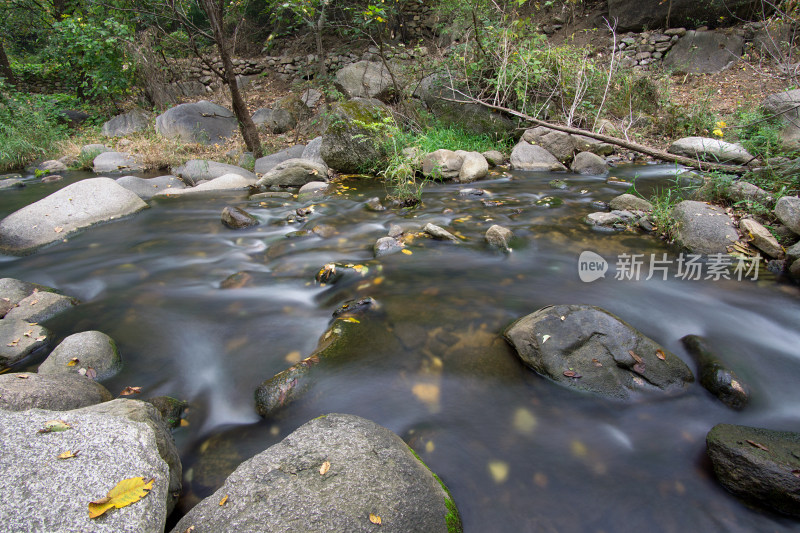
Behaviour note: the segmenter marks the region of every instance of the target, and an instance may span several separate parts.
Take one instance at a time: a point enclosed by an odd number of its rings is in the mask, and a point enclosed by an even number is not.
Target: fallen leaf
[[[408,255],[412,255],[413,252],[411,250],[407,249],[403,249],[400,251],[404,254]]]
[[[126,388],[121,391],[119,395],[121,396],[125,396],[142,393],[141,388],[142,387],[127,386]]]
[[[745,441],[752,446],[767,452],[770,450],[767,447],[762,444],[753,441],[749,439]]]
[[[509,466],[506,462],[498,460],[493,460],[488,463],[488,468],[491,475],[496,484],[500,484],[506,481],[509,473]]]
[[[72,367],[77,365],[79,363],[79,359],[77,357],[73,357],[67,364],[68,367]]]
[[[342,319],[342,321],[346,322],[359,324],[360,322],[359,320],[352,317],[347,317],[349,318]]]
[[[22,379],[29,379],[29,376],[24,374],[19,374],[21,375],[17,375],[17,378]]]
[[[63,231],[63,227],[57,226],[55,227],[54,228],[54,232],[57,233],[61,233]]]
[[[32,329],[27,331],[22,334],[27,337],[32,337],[33,331]]]
[[[659,349],[660,350],[657,350],[655,354],[657,358],[663,361],[665,361],[665,355],[663,351]]]
[[[369,517],[370,522],[374,524],[381,525],[382,523],[381,517],[370,512]]]
[[[187,427],[191,424],[185,419],[181,419],[180,422],[180,426],[183,427]]]
[[[632,350],[629,350],[629,354],[633,357],[637,364],[638,363],[642,363],[643,361],[643,359]]]
[[[322,463],[322,464],[319,471],[320,475],[324,475],[329,471],[330,467],[331,466],[329,461],[326,461]]]
[[[95,369],[91,367],[88,367],[85,373],[86,377],[91,378],[89,379],[95,380],[97,376],[97,373]]]
[[[560,319],[561,321],[565,321],[566,317],[567,316],[561,316]]]
[[[592,361],[594,365],[598,367],[602,367],[603,366],[601,362],[597,359],[596,358],[592,358]]]
[[[229,495],[227,494],[220,500],[219,505],[220,506],[224,506],[227,502],[229,498]]]
[[[140,500],[148,494],[153,486],[154,478],[147,481],[142,477],[135,477],[120,481],[116,486],[109,491],[106,497],[100,499],[89,503],[89,518],[97,518],[113,507],[120,508],[130,505]]]
[[[21,340],[20,338],[16,338],[6,345],[7,346],[12,347],[16,347],[20,341]]]
[[[37,336],[35,340],[38,342],[42,342],[42,341],[46,340],[46,336],[44,335],[42,335],[38,337]]]
[[[195,525],[191,526],[184,531],[184,533],[193,533],[195,530]]]
[[[571,370],[563,371],[563,375],[570,378],[574,378],[577,379],[582,377],[581,375],[576,372]]]
[[[38,430],[38,433],[45,433],[60,432],[65,431],[72,428],[71,426],[62,420],[57,419],[44,422],[44,428]]]
[[[542,339],[542,343],[544,343],[552,336],[548,335],[543,335]]]
[[[75,452],[69,451],[64,452],[57,456],[58,459],[67,459],[77,457],[80,451],[81,450],[76,450]]]

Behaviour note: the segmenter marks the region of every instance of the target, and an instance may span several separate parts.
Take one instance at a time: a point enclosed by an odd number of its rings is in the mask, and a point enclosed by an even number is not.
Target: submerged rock
[[[709,348],[705,339],[695,335],[688,335],[680,339],[686,349],[696,362],[698,366],[699,380],[700,384],[724,403],[734,409],[741,409],[745,407],[750,397],[749,387],[740,380],[738,376],[723,363]]]
[[[730,492],[744,499],[785,514],[800,517],[800,433],[773,430],[726,424],[718,424],[711,429],[706,438],[707,452],[718,480]]]
[[[91,368],[96,374],[94,379],[103,380],[116,375],[122,367],[122,361],[115,343],[111,337],[99,331],[85,331],[68,336],[56,347],[38,368],[38,373],[43,375],[84,374]]]
[[[564,386],[613,399],[632,400],[643,394],[675,395],[683,393],[694,378],[690,370],[679,358],[614,315],[598,307],[579,305],[558,305],[545,307],[514,322],[504,333],[506,340],[513,346],[524,363],[538,373]]]
[[[240,229],[258,225],[259,223],[258,219],[244,210],[240,208],[232,206],[227,206],[222,210],[221,219],[222,224],[232,229]]]
[[[373,251],[376,258],[392,254],[398,252],[404,248],[404,246],[398,239],[391,237],[383,237],[377,240],[373,248]]]
[[[159,396],[143,400],[154,406],[161,416],[165,424],[171,428],[178,428],[181,424],[181,420],[189,406],[188,402],[168,396]]]

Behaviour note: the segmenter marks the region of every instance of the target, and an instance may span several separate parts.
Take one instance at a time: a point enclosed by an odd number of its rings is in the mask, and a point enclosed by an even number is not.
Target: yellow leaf
[[[219,506],[223,506],[227,503],[229,496],[227,493],[220,501],[219,504]]]
[[[180,422],[180,426],[182,427],[186,427],[190,425],[188,421],[185,419],[181,419]]]
[[[40,342],[46,340],[46,336],[44,335],[42,335],[34,339],[38,342]]]
[[[347,317],[349,318],[341,319],[345,322],[346,322],[358,324],[361,322],[359,320],[352,317]]]
[[[44,422],[44,428],[38,430],[39,433],[46,433],[66,431],[66,430],[71,428],[71,426],[62,420],[57,419]]]
[[[324,475],[329,471],[330,467],[331,466],[329,461],[325,461],[321,466],[319,471],[320,475]]]
[[[78,364],[79,360],[78,358],[74,357],[67,363],[67,366],[70,367],[76,366]]]
[[[154,478],[147,481],[142,477],[135,477],[120,481],[117,485],[108,492],[107,496],[98,500],[89,503],[89,518],[97,518],[103,514],[112,507],[119,508],[125,507],[138,501],[147,495],[153,486]]]
[[[69,451],[64,452],[58,455],[57,458],[60,459],[67,459],[76,457],[79,454],[80,450],[76,450],[75,452]]]
[[[408,255],[412,255],[413,252],[410,250],[408,249],[405,249],[401,250],[402,253]]]
[[[500,484],[506,481],[509,473],[509,466],[506,462],[498,460],[493,460],[488,463],[488,468],[491,475],[496,484]]]
[[[374,524],[381,525],[382,523],[381,517],[372,513],[370,513],[369,518],[370,522]]]

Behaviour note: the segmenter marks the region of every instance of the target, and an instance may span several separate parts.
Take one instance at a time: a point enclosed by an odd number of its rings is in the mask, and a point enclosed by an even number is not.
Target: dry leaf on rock
[[[381,517],[375,514],[371,513],[370,512],[369,517],[370,522],[374,524],[381,525],[382,523]]]
[[[59,419],[47,421],[44,424],[44,428],[38,430],[39,433],[45,433],[60,432],[65,431],[72,428],[69,424]]]
[[[331,466],[329,461],[325,461],[321,466],[319,471],[320,475],[324,475],[329,471],[330,467]]]
[[[72,458],[77,457],[80,452],[80,450],[76,450],[75,452],[69,451],[64,452],[58,455],[57,458],[60,459],[68,459]]]
[[[138,394],[142,392],[141,387],[128,386],[120,392],[120,396],[127,396],[129,395]]]
[[[220,506],[224,506],[227,502],[229,498],[229,495],[227,494],[220,500],[219,505]]]
[[[89,503],[89,514],[90,518],[97,518],[113,507],[120,508],[130,505],[140,500],[148,494],[152,488],[154,477],[146,482],[144,477],[135,477],[120,481],[116,486],[109,491],[106,497],[100,499]]]

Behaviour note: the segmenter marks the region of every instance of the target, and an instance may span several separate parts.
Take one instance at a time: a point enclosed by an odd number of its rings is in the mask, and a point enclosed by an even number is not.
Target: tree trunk
[[[17,83],[5,51],[4,46],[3,40],[4,39],[0,38],[0,77],[4,78],[9,83],[13,85]]]
[[[202,0],[201,5],[208,18],[223,66],[224,81],[228,86],[231,95],[233,111],[237,119],[247,149],[252,152],[254,158],[258,159],[263,156],[259,135],[256,127],[248,110],[237,84],[234,66],[228,49],[223,29],[223,21],[225,1]]]
[[[318,82],[325,76],[327,72],[325,62],[325,55],[323,50],[322,33],[325,22],[325,4],[323,4],[321,8],[320,14],[316,24],[315,31],[317,54],[317,73],[316,77]]]

